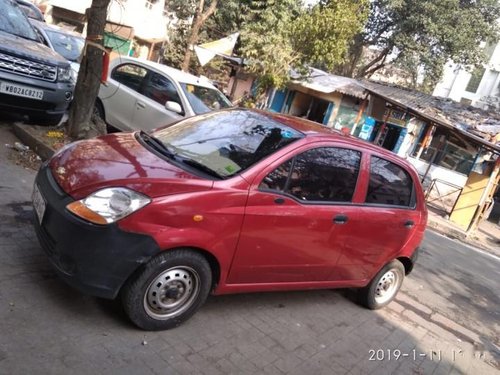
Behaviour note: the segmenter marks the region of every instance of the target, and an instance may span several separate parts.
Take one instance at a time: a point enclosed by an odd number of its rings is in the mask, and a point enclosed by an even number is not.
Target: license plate
[[[2,93],[16,96],[25,97],[38,100],[43,100],[43,90],[35,89],[27,86],[17,85],[5,82],[0,82],[0,93]]]
[[[37,185],[35,183],[33,191],[32,198],[33,207],[40,223],[42,222],[44,214],[46,207],[46,203]]]

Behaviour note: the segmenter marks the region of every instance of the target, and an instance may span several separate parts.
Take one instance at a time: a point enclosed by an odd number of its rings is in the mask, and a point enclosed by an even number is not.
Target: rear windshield
[[[177,159],[182,161],[187,160],[193,165],[193,161],[216,173],[221,178],[226,178],[241,172],[245,170],[278,150],[303,137],[303,134],[281,123],[274,120],[262,113],[245,110],[231,110],[227,111],[214,112],[184,120],[172,126],[151,133],[166,146],[171,150]]]
[[[0,30],[23,38],[28,39],[34,40],[38,42],[39,40],[34,30],[28,20],[26,16],[18,6],[9,0],[5,1],[0,1]]]

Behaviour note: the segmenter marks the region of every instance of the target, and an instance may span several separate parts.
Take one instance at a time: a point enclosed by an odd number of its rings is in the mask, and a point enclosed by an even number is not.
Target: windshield
[[[27,5],[22,4],[18,3],[18,5],[23,11],[27,17],[37,20],[41,22],[44,22],[43,16],[33,8]]]
[[[76,62],[79,58],[84,45],[84,39],[80,37],[73,35],[54,30],[46,29],[46,33],[49,38],[52,45],[56,52],[58,53],[68,60]]]
[[[220,109],[227,108],[232,106],[231,102],[219,91],[215,89],[194,85],[192,84],[180,83],[182,89],[196,114],[201,114]]]
[[[152,135],[175,153],[177,159],[190,161],[189,165],[193,167],[197,164],[206,167],[203,169],[212,171],[222,178],[226,178],[241,172],[273,153],[298,139],[302,138],[303,134],[277,121],[262,113],[239,109],[228,111],[214,112],[186,119],[172,126],[155,131]]]
[[[39,40],[34,30],[30,24],[27,18],[20,8],[16,5],[9,1],[0,1],[0,30],[18,36],[28,39],[34,40],[38,42]]]

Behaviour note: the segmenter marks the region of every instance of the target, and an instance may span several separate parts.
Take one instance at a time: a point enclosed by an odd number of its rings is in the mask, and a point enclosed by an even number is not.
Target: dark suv
[[[69,63],[62,57],[47,47],[41,44],[38,35],[18,5],[10,0],[0,0],[0,110],[6,112],[28,116],[32,122],[40,124],[56,124],[60,121],[72,99],[74,87],[71,80],[71,68]]]

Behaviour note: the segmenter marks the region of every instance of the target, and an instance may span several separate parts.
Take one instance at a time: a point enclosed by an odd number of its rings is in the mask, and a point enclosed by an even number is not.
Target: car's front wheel
[[[142,270],[131,278],[126,284],[122,292],[122,300],[125,311],[131,320],[139,327],[146,330],[160,330],[174,328],[192,316],[205,301],[210,291],[212,283],[212,275],[210,266],[202,255],[188,249],[179,249],[164,252],[147,263]]]
[[[360,303],[370,309],[378,309],[387,305],[395,298],[403,282],[405,271],[403,264],[397,260],[393,260],[381,269],[368,285],[364,288],[360,290]]]

